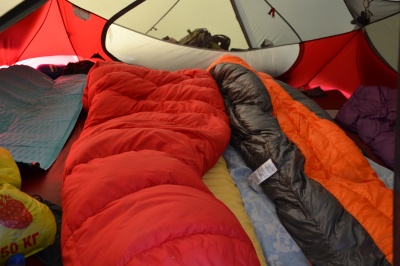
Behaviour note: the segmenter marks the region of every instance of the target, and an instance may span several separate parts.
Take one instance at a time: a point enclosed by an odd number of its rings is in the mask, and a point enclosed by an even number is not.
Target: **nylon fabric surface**
[[[260,265],[257,254],[251,241],[233,213],[213,195],[202,181],[202,177],[219,159],[229,142],[230,130],[222,98],[216,83],[210,74],[204,70],[190,69],[174,72],[156,70],[119,63],[99,62],[90,70],[82,101],[89,114],[83,131],[72,147],[65,167],[62,191],[63,221],[61,242],[64,265]]]

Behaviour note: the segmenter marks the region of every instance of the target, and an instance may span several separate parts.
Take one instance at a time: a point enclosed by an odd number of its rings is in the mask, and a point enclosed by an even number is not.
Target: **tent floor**
[[[71,147],[74,142],[79,136],[83,128],[86,117],[86,113],[82,112],[79,117],[75,127],[57,159],[48,171],[27,169],[21,169],[22,184],[21,191],[22,191],[30,195],[39,195],[44,199],[60,206],[61,206],[61,195],[62,179],[65,161],[69,153]],[[26,266],[46,266],[34,255],[26,258]],[[50,266],[56,266],[55,264]]]
[[[21,190],[30,195],[40,195],[44,199],[60,206],[61,206],[61,193],[62,179],[64,168],[64,164],[69,152],[72,145],[79,136],[83,128],[86,117],[86,113],[82,112],[79,117],[76,124],[67,141],[54,164],[46,171],[41,170],[37,169],[20,169],[22,180],[22,185]]]

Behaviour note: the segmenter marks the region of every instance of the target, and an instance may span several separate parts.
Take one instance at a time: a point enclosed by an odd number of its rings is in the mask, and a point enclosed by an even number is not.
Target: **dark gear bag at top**
[[[67,64],[63,70],[62,75],[81,74],[88,74],[88,73],[94,64],[95,63],[89,60],[82,60],[84,61],[75,62],[71,62]]]
[[[187,35],[178,42],[179,44],[197,47],[201,48],[218,49],[228,50],[229,48],[230,42],[230,38],[224,35],[220,34],[216,35],[212,35],[207,29],[203,28],[199,28],[192,31],[188,30],[188,35]]]

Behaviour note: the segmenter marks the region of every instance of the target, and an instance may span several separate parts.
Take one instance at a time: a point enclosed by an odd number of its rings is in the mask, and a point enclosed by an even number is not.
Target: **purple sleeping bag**
[[[379,86],[359,86],[354,93],[338,112],[336,119],[342,127],[350,131],[358,134],[365,144],[367,144],[371,149],[390,169],[394,169],[395,147],[395,138],[396,104],[397,90],[391,88]]]

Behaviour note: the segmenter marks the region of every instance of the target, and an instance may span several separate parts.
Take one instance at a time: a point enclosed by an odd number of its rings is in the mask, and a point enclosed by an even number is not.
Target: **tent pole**
[[[399,181],[400,175],[400,116],[400,75],[398,72],[397,93],[397,111],[395,131],[395,136],[396,141],[395,146],[395,160],[394,171],[394,215],[394,222],[393,226],[394,234],[394,243],[393,247],[394,259],[393,265],[398,266],[400,265],[400,252],[398,252],[400,249],[400,179]],[[399,49],[399,60],[398,65],[400,70],[400,46]]]
[[[179,1],[176,1],[164,15],[151,27],[149,27],[151,28],[147,30],[145,34],[146,35],[151,31],[156,28],[156,26],[170,11],[177,5]]]

